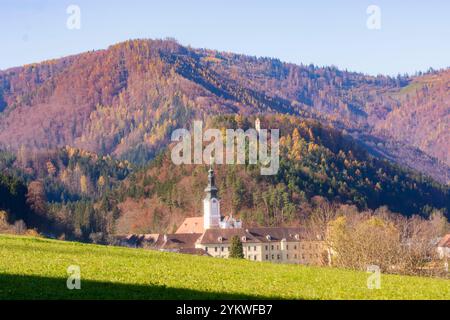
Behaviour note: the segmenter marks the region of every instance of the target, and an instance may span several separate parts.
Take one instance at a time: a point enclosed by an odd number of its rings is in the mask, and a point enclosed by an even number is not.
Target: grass
[[[413,93],[417,90],[421,88],[424,84],[425,83],[417,82],[412,82],[412,83],[402,88],[398,93],[398,95],[405,95],[409,93]]]
[[[29,237],[0,235],[0,300],[9,299],[249,299],[253,298],[272,299],[450,299],[450,280],[390,275],[381,275],[381,289],[370,291],[367,286],[368,273],[337,269],[276,264],[193,256],[136,249],[102,246]],[[78,265],[81,269],[81,290],[70,290],[66,289],[67,269],[68,265]]]

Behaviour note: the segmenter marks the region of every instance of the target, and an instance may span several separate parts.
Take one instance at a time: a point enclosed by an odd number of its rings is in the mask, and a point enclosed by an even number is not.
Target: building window
[[[296,255],[295,253],[294,258],[297,259],[297,254]]]
[[[224,247],[221,247],[221,251],[223,252],[224,251]]]
[[[269,260],[269,255],[266,254],[265,259],[268,260]]]
[[[249,245],[248,247],[248,251],[251,251],[251,247]]]
[[[205,251],[208,252],[208,247],[205,247]]]
[[[279,250],[279,245],[277,245],[277,250]]]
[[[287,254],[286,257],[286,259],[289,259],[289,254]]]
[[[277,258],[279,261],[280,259],[280,255],[278,253]]]
[[[294,246],[294,250],[297,250],[297,246],[295,244]]]
[[[271,259],[274,260],[274,255],[272,253]]]
[[[272,244],[271,246],[271,250],[274,250],[274,246]]]
[[[287,246],[286,244],[286,250],[290,249],[289,248],[288,244]]]
[[[257,255],[254,255],[254,260],[257,260]]]
[[[217,246],[216,248],[215,246],[215,252],[219,251],[218,250]]]
[[[266,252],[268,250],[268,246],[266,244],[265,248]]]
[[[257,250],[255,245],[254,247],[254,251],[256,251]]]

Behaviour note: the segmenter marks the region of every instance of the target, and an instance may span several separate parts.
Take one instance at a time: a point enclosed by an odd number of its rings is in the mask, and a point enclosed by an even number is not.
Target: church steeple
[[[214,171],[212,168],[212,166],[210,166],[210,168],[208,172],[208,184],[204,191],[206,192],[206,198],[209,199],[216,198],[217,200],[217,194],[218,190],[216,186],[215,185],[215,180]]]
[[[213,159],[211,159],[210,167],[208,173],[208,184],[205,190],[206,195],[203,201],[204,207],[204,229],[215,228],[219,228],[221,219],[220,210],[220,203],[218,199],[218,190],[215,184],[215,180],[214,171],[212,167]]]

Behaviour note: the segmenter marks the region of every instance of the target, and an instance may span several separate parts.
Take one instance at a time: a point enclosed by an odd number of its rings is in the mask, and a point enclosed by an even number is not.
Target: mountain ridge
[[[172,40],[130,40],[105,49],[10,69],[0,72],[0,143],[5,149],[17,150],[22,146],[39,149],[54,148],[69,145],[142,163],[149,159],[168,143],[168,136],[173,129],[185,126],[190,120],[214,114],[261,114],[282,113],[317,119],[352,133],[364,144],[370,145],[372,140],[379,140],[371,149],[379,149],[380,154],[392,154],[391,160],[429,174],[440,182],[447,183],[450,175],[450,151],[446,138],[450,131],[448,82],[450,69],[415,77],[402,77],[368,76],[360,73],[343,71],[333,67],[321,67],[289,64],[273,58],[260,58],[210,50],[185,47]],[[428,115],[423,120],[414,118],[414,114]]]

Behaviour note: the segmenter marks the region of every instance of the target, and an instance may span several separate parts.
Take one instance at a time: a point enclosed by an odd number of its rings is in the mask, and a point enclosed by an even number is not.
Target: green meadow
[[[145,250],[87,244],[18,236],[0,235],[0,299],[195,299],[445,299],[450,300],[450,280],[392,275],[381,275],[381,289],[367,289],[368,273],[337,269],[265,263],[194,256]],[[67,268],[72,265],[80,266],[81,273],[81,290],[68,290],[66,284],[68,276]]]

